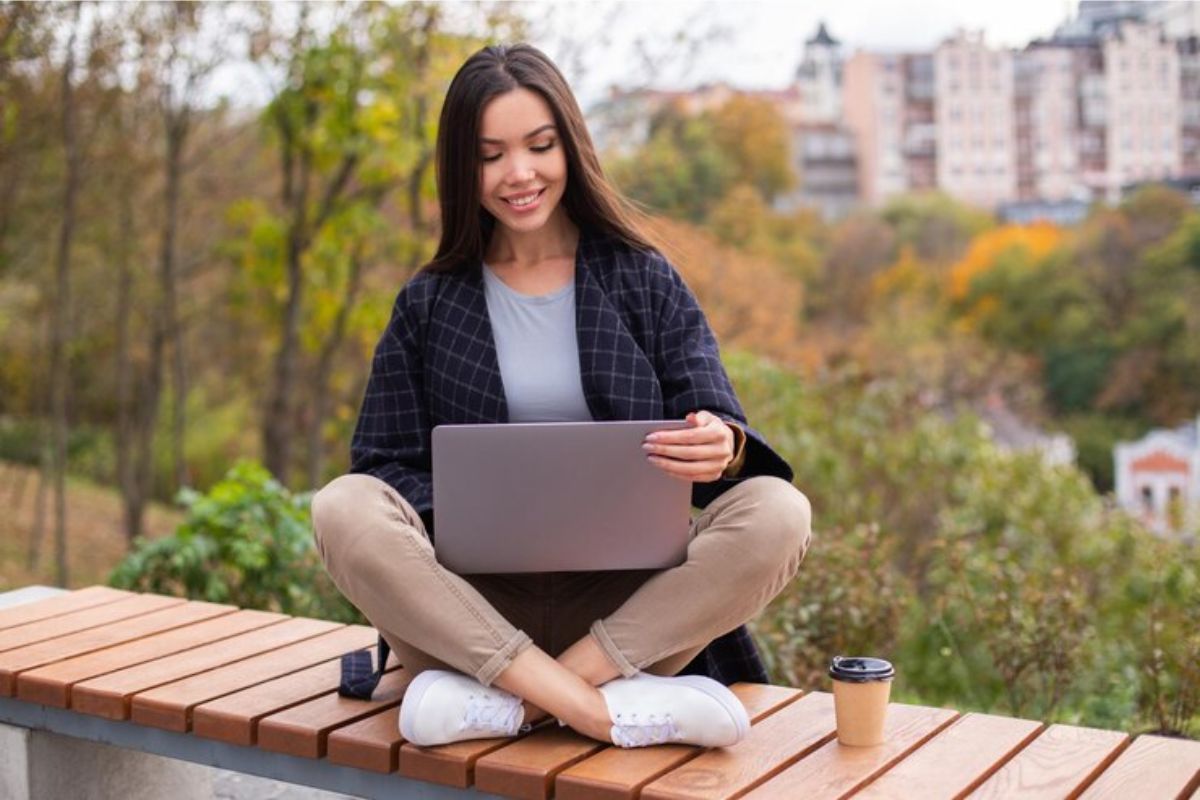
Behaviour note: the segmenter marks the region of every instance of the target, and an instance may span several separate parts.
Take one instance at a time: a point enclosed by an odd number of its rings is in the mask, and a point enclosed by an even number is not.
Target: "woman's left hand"
[[[647,453],[650,462],[674,477],[693,482],[708,482],[718,479],[734,457],[735,436],[731,428],[722,420],[710,412],[703,410],[687,414],[688,428],[660,431],[647,435],[642,447]]]

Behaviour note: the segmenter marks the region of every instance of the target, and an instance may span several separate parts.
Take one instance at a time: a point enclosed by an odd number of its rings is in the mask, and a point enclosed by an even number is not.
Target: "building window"
[[[1141,495],[1143,510],[1149,513],[1153,513],[1154,509],[1153,498],[1153,492],[1151,486],[1141,486]]]

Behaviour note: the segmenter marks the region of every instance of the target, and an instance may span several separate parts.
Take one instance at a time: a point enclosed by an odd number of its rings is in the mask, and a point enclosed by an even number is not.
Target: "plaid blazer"
[[[588,407],[596,420],[681,419],[689,412],[704,409],[742,426],[746,433],[745,460],[736,477],[693,485],[692,504],[701,508],[742,479],[769,474],[791,481],[792,469],[747,422],[719,357],[717,342],[696,299],[672,265],[658,251],[642,252],[600,232],[581,228],[576,255],[576,321],[582,384]],[[452,273],[419,272],[399,291],[389,323],[377,346],[351,446],[351,472],[371,474],[393,486],[421,515],[432,538],[431,430],[437,424],[507,423],[506,401],[487,309],[480,263]],[[708,675],[723,682],[766,681],[765,671],[749,632],[742,626],[712,642],[683,672]]]

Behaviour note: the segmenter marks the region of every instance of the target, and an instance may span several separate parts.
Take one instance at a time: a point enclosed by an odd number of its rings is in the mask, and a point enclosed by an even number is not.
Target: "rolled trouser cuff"
[[[520,653],[533,644],[533,640],[523,631],[517,630],[510,639],[475,672],[475,677],[482,685],[489,686],[505,670]]]
[[[620,672],[623,677],[629,678],[637,674],[640,670],[629,661],[616,645],[604,627],[602,620],[595,620],[591,626],[590,633],[607,657]]]

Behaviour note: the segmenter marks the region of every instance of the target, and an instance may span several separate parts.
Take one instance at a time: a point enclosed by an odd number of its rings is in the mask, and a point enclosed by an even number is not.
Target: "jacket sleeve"
[[[364,397],[351,444],[351,472],[373,475],[395,488],[422,515],[431,534],[432,489],[429,415],[425,400],[423,343],[427,307],[425,285],[419,276],[400,290],[390,320],[375,349]]]
[[[693,504],[701,508],[740,480],[760,475],[772,475],[791,482],[793,475],[791,467],[767,442],[763,435],[749,426],[721,360],[717,341],[695,297],[676,269],[659,254],[653,254],[651,267],[655,338],[654,364],[663,388],[665,410],[668,418],[684,418],[688,412],[704,409],[741,427],[745,434],[745,443],[736,477],[722,477],[715,481],[693,484]]]

